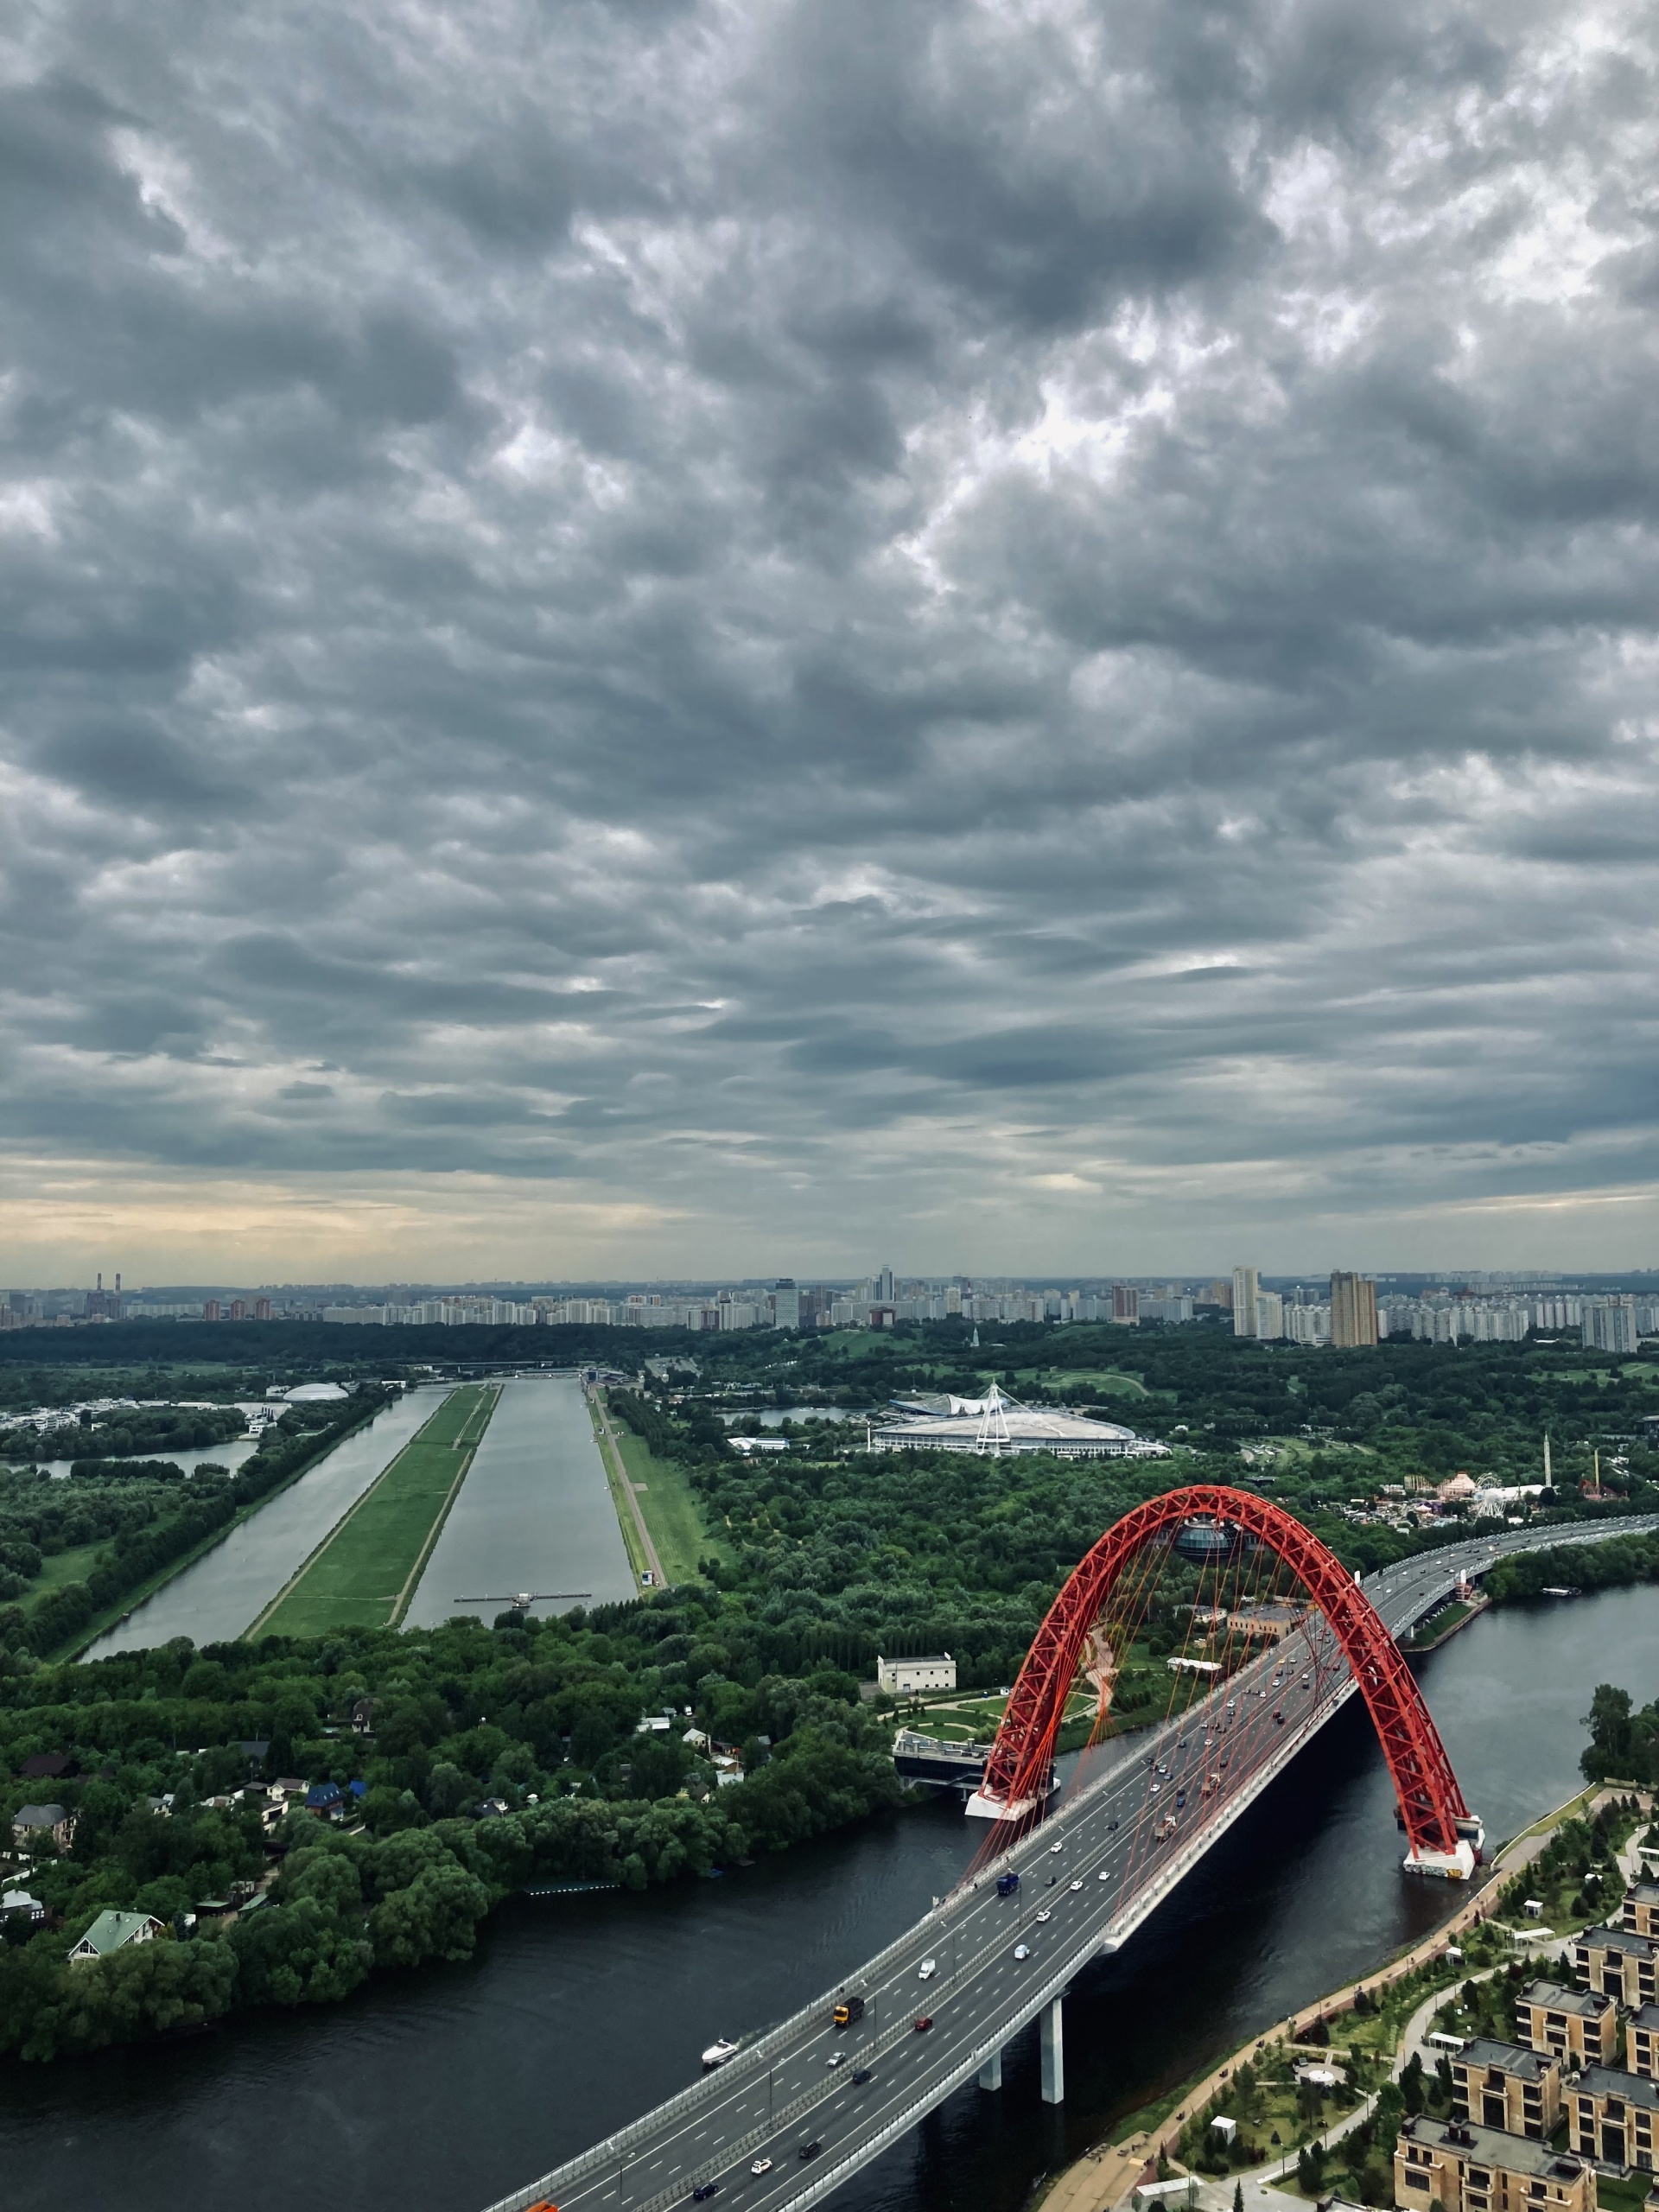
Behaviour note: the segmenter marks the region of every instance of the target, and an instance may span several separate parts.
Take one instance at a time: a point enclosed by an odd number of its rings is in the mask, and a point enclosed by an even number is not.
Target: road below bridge
[[[1218,1695],[1158,1728],[1121,1739],[1122,1754],[1068,1796],[976,1883],[959,1890],[840,1986],[864,1997],[863,2018],[842,2032],[830,2025],[836,1990],[747,2043],[728,2063],[603,2142],[491,2207],[491,2212],[523,2212],[544,2201],[566,2212],[664,2212],[712,2183],[722,2212],[806,2212],[969,2082],[998,2088],[1003,2047],[1033,2020],[1040,2022],[1045,2097],[1064,2097],[1063,1994],[1091,1959],[1120,1947],[1358,1688],[1332,1637],[1319,1626],[1293,1659],[1282,1647],[1238,1671]],[[1578,1529],[1496,1533],[1408,1560],[1366,1580],[1363,1590],[1397,1637],[1502,1556],[1652,1530],[1659,1516],[1637,1516]],[[1268,1754],[1234,1771],[1228,1740],[1265,1696],[1279,1714]],[[1021,1876],[1014,1895],[999,1895],[995,1874],[1011,1868]]]

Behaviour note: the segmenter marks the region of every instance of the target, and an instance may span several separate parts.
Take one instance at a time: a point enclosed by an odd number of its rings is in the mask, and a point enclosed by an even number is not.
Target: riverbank
[[[1492,1600],[1484,1594],[1466,1602],[1457,1602],[1443,1610],[1425,1625],[1433,1632],[1425,1637],[1421,1630],[1401,1647],[1408,1657],[1421,1656],[1436,1650],[1470,1624],[1491,1605]]]
[[[1371,2001],[1430,1967],[1446,1961],[1444,1984],[1430,1991],[1400,2031],[1397,2055],[1404,2063],[1419,2012],[1437,2005],[1464,1976],[1464,1961],[1446,1960],[1458,1936],[1492,1923],[1497,1890],[1539,1856],[1566,1821],[1592,1818],[1602,1806],[1621,1802],[1628,1793],[1603,1785],[1581,1791],[1504,1845],[1484,1871],[1475,1890],[1433,1932],[1381,1964],[1375,1972],[1355,1978],[1289,2015],[1278,2027],[1249,2037],[1209,2070],[1171,2091],[1154,2107],[1127,2117],[1111,2139],[1093,2145],[1035,2200],[1046,2212],[1113,2212],[1143,2179],[1155,2178],[1159,2160],[1175,2162],[1181,2126],[1223,2094],[1243,2064],[1260,2069],[1265,2060],[1301,2046],[1300,2056],[1312,2059],[1328,2046],[1337,2016],[1353,2014],[1357,1996]],[[1298,2145],[1278,2156],[1239,2169],[1225,2179],[1282,2179],[1294,2168]],[[1328,2146],[1364,2120],[1374,2097],[1341,2118],[1332,2127],[1307,2139]],[[1645,1791],[1641,1797],[1645,1818],[1653,1802]],[[1562,1929],[1557,1939],[1567,1941],[1576,1929]]]

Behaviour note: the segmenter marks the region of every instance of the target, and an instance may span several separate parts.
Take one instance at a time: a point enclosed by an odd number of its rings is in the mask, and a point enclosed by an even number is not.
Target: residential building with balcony
[[[1546,2140],[1553,2134],[1562,2113],[1561,2061],[1552,2053],[1488,2039],[1470,2042],[1451,2063],[1454,2118],[1537,2140]]]
[[[1571,2067],[1616,2064],[1618,2053],[1618,2029],[1616,2003],[1600,1993],[1541,1980],[1529,1985],[1517,1996],[1515,2007],[1517,2028],[1535,2051],[1552,2054]]]
[[[1405,2120],[1396,2142],[1395,2161],[1395,2204],[1423,2212],[1438,2201],[1446,2212],[1597,2212],[1595,2168],[1539,2142],[1454,2120],[1441,2121],[1421,2115]]]

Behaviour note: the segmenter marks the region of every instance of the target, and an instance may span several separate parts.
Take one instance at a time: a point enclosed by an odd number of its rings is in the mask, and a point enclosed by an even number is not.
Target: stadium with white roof
[[[1027,1407],[1004,1395],[995,1384],[983,1399],[950,1397],[894,1402],[893,1419],[869,1425],[867,1441],[871,1450],[929,1449],[994,1456],[1046,1452],[1065,1458],[1116,1458],[1168,1456],[1169,1447],[1122,1426],[1059,1408]]]

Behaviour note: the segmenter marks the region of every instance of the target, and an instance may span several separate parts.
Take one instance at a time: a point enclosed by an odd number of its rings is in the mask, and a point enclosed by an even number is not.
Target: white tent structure
[[[870,1450],[918,1449],[963,1452],[987,1457],[1045,1452],[1065,1458],[1119,1458],[1167,1456],[1169,1446],[1141,1437],[1130,1428],[1057,1408],[1026,1407],[994,1386],[983,1400],[950,1399],[949,1411],[906,1416],[870,1426],[867,1439]]]

